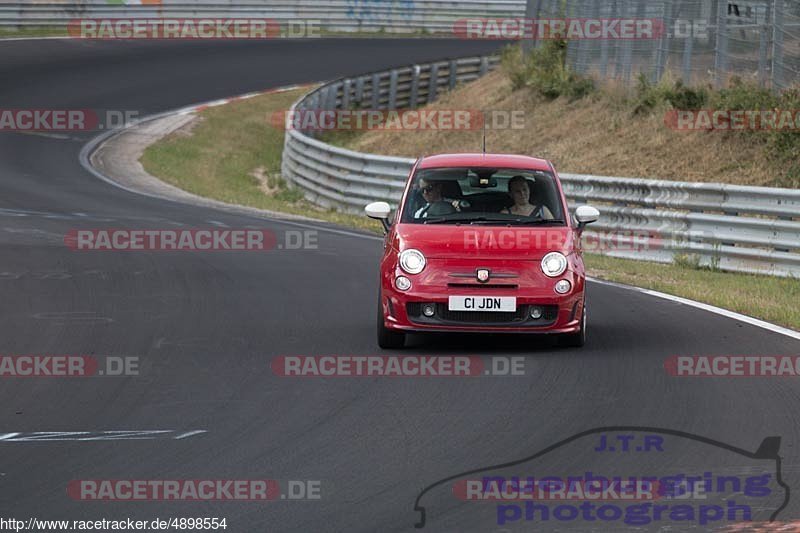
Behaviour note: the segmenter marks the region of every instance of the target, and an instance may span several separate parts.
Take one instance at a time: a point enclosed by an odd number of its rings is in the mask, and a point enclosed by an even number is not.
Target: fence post
[[[670,24],[674,19],[673,12],[668,5],[668,1],[675,8],[671,1],[667,0],[663,0],[662,7],[662,33],[658,40],[654,39],[655,53],[655,62],[652,80],[653,83],[658,83],[664,75],[667,57],[669,52],[669,37],[667,33],[668,20]]]
[[[759,86],[763,88],[767,86],[767,71],[769,67],[769,32],[772,14],[772,11],[769,3],[766,2],[764,20],[759,31],[759,59],[758,72]]]
[[[688,86],[692,81],[692,66],[694,35],[692,34],[685,38],[682,62],[683,80]]]
[[[772,80],[772,87],[773,91],[778,91],[784,87],[784,51],[783,47],[784,37],[784,9],[783,0],[774,0],[773,15],[773,26],[774,30],[773,39]]]
[[[600,46],[601,47],[600,54],[600,62],[599,66],[601,79],[606,79],[608,70],[609,48],[608,39],[601,39]],[[616,17],[617,0],[612,0],[610,9],[611,9],[609,17],[611,19]]]
[[[581,74],[585,74],[589,69],[589,51],[595,47],[590,46],[588,39],[585,35],[584,38],[579,41],[577,58],[576,59],[575,71]],[[579,12],[576,14],[578,18],[582,18],[588,14],[589,9],[586,1],[577,4]],[[600,18],[600,2],[595,1],[592,2],[591,17],[596,20]]]
[[[457,68],[458,68],[456,59],[449,62],[449,77],[448,84],[450,91],[455,87],[457,80]]]
[[[716,86],[721,87],[727,67],[727,20],[728,0],[719,0],[718,2],[715,54],[715,70],[714,77]]]
[[[522,48],[523,54],[529,52],[532,47],[537,44],[538,40],[536,39],[535,28],[535,24],[531,23],[532,19],[539,19],[543,0],[527,0],[526,4],[525,19],[524,27],[526,32],[523,36],[522,43]],[[527,30],[530,25],[531,29],[530,39],[527,34]]]
[[[630,82],[632,73],[632,42],[629,38],[623,41],[622,48],[622,64],[623,80],[627,85]],[[621,14],[622,18],[627,17],[630,13],[630,8],[627,3],[623,1],[622,5]]]

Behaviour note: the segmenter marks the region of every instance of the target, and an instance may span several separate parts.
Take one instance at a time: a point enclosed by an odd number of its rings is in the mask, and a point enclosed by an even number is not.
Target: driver
[[[420,179],[418,185],[426,204],[417,210],[414,215],[414,218],[427,218],[429,209],[435,204],[441,202],[446,202],[452,205],[456,212],[461,212],[461,204],[459,200],[453,200],[444,198],[442,194],[442,182],[433,181],[429,182],[424,179]]]

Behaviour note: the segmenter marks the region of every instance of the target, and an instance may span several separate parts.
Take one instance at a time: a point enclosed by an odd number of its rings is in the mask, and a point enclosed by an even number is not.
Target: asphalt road
[[[686,379],[667,376],[662,365],[669,355],[798,355],[799,341],[724,317],[624,289],[589,284],[590,340],[583,350],[563,350],[535,337],[416,337],[405,353],[524,357],[525,376],[508,377],[400,379],[380,378],[297,379],[278,377],[269,369],[272,358],[282,355],[366,355],[383,353],[375,345],[374,324],[379,239],[328,231],[325,225],[306,228],[138,196],[100,181],[80,166],[77,154],[93,133],[53,136],[0,132],[0,354],[77,354],[138,357],[139,376],[79,378],[0,378],[0,518],[85,519],[226,517],[229,531],[408,531],[419,518],[413,505],[421,489],[440,479],[472,469],[524,457],[570,435],[599,426],[650,426],[690,432],[754,452],[764,437],[780,435],[783,477],[800,494],[800,391],[795,378]],[[143,43],[51,41],[0,42],[0,108],[89,108],[134,110],[147,114],[229,95],[489,49],[490,43],[435,40],[335,40],[296,42]],[[64,234],[78,228],[191,228],[211,225],[266,228],[281,238],[287,230],[317,230],[318,248],[265,252],[73,252],[63,244]],[[246,479],[319,480],[321,500],[260,502],[140,502],[76,501],[66,494],[70,479]],[[493,531],[493,507],[469,507],[441,495],[444,513],[429,511],[426,531]],[[552,473],[608,468],[608,458],[587,446],[546,464]],[[689,465],[688,452],[676,444],[672,454],[643,453],[629,459],[643,470]],[[697,468],[736,471],[753,465],[750,459],[705,451]],[[780,519],[800,517],[800,497],[781,512]],[[96,431],[165,431],[160,434],[118,434],[115,440]],[[559,522],[561,530],[601,527],[597,523]],[[28,435],[36,432],[93,432],[86,434]],[[604,523],[606,530],[621,530],[620,523]]]

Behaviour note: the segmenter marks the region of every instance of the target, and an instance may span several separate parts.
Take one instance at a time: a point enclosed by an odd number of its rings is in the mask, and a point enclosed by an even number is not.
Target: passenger
[[[533,217],[544,219],[555,219],[549,208],[542,203],[538,203],[542,199],[535,199],[539,205],[530,204],[530,190],[527,179],[521,175],[515,175],[508,183],[508,191],[514,202],[510,208],[502,209],[501,213]]]

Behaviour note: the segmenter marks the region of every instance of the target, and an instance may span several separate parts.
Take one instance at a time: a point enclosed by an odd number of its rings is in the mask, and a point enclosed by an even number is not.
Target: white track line
[[[679,303],[729,318],[798,340],[800,340],[800,332],[745,315],[708,304],[652,290],[618,283],[587,277],[589,281],[596,283],[623,289],[631,290],[662,299]]]

